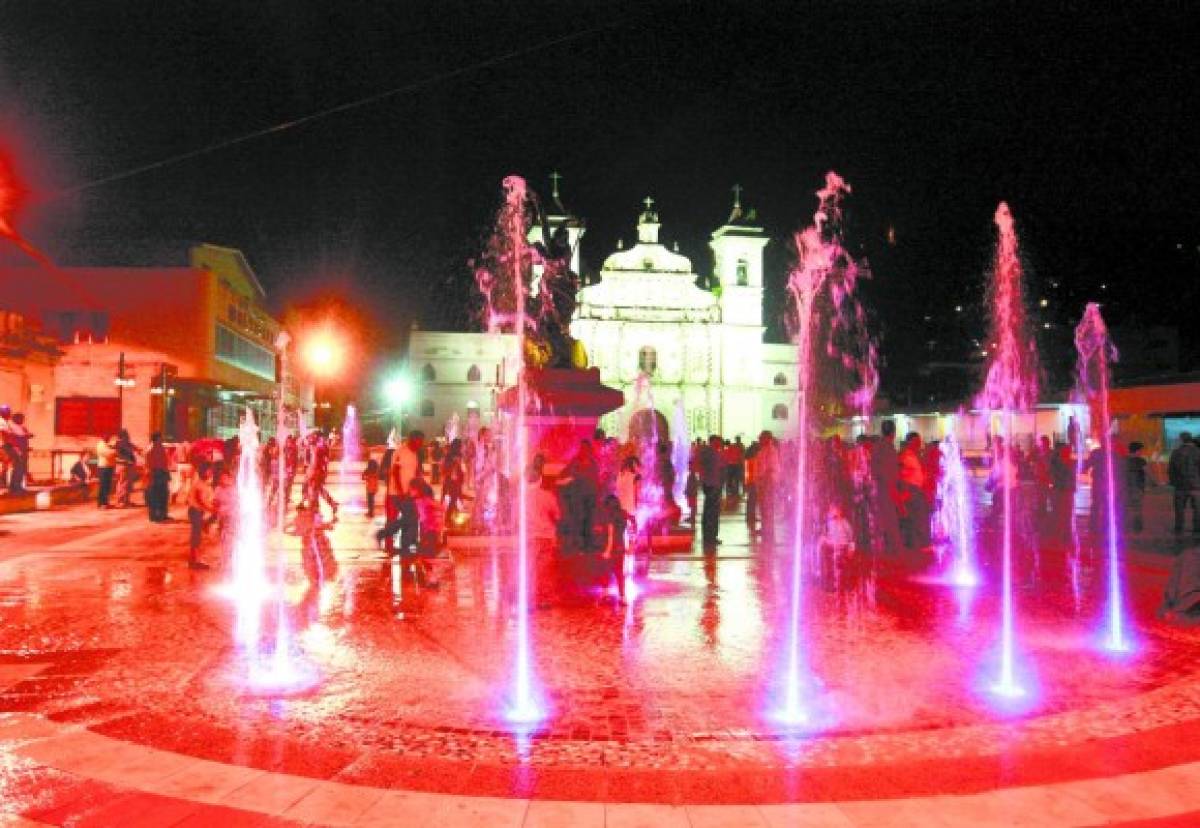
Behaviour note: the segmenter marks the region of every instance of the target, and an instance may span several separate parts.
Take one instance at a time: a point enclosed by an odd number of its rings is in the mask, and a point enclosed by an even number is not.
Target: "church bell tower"
[[[769,240],[754,211],[743,208],[741,201],[742,188],[735,185],[733,205],[727,221],[712,234],[710,245],[714,255],[714,278],[719,285],[721,317],[721,346],[720,367],[722,382],[721,417],[723,433],[730,438],[740,434],[748,441],[762,428],[758,388],[762,385],[761,373],[763,342],[763,251]]]

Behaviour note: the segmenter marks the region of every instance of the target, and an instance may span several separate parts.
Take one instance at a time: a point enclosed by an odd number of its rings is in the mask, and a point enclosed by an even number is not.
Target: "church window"
[[[776,386],[787,386],[787,379],[784,373],[780,372],[775,375],[773,379],[773,384]]]
[[[788,410],[786,405],[782,404],[776,404],[772,410],[772,418],[775,420],[781,420],[786,421],[788,417]]]
[[[422,379],[426,382],[432,382],[436,381],[437,374],[432,365],[427,363],[422,370]]]
[[[748,262],[744,259],[738,259],[736,266],[736,284],[739,286],[748,286]]]
[[[638,371],[647,375],[654,375],[657,365],[657,356],[655,348],[646,345],[639,350],[638,361]]]
[[[426,399],[428,400],[423,400],[420,406],[420,417],[430,417],[434,416],[435,408],[433,401]]]
[[[467,373],[467,381],[469,382],[476,383],[481,381],[481,372],[478,366],[474,365],[471,365]]]

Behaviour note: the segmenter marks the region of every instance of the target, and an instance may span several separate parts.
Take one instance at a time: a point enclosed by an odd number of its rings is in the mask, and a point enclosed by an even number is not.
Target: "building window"
[[[648,375],[653,375],[656,369],[657,359],[656,350],[652,347],[646,346],[639,349],[638,362],[638,372]]]
[[[775,375],[773,379],[773,384],[776,386],[787,386],[787,379],[784,373],[780,372]]]
[[[432,400],[423,400],[420,406],[420,417],[433,417],[435,412],[435,407]]]
[[[432,382],[436,381],[436,372],[432,365],[427,363],[422,370],[422,379],[426,382]]]
[[[738,259],[736,266],[736,284],[739,286],[748,286],[748,262],[744,259]]]
[[[478,366],[474,365],[471,365],[467,373],[467,382],[477,383],[481,381],[481,372]]]
[[[275,353],[221,324],[216,324],[216,358],[224,362],[261,378],[272,381],[276,379]]]
[[[772,410],[772,419],[777,420],[786,421],[788,418],[788,410],[786,405],[782,404],[776,404]]]

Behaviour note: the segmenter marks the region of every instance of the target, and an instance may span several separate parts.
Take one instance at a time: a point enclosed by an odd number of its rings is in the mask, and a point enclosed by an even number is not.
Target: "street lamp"
[[[397,418],[401,432],[403,432],[403,407],[412,400],[415,394],[415,385],[410,375],[405,372],[400,372],[388,379],[384,384],[383,389],[385,398],[391,408],[396,409],[398,413]]]
[[[125,389],[135,387],[136,381],[134,377],[127,377],[125,373],[126,365],[124,351],[119,353],[117,377],[113,380],[118,390],[118,427],[123,426],[123,398]]]
[[[316,386],[315,380],[334,377],[341,372],[345,359],[345,348],[341,339],[333,329],[327,326],[314,331],[306,337],[302,352],[305,363],[314,380],[314,394]]]

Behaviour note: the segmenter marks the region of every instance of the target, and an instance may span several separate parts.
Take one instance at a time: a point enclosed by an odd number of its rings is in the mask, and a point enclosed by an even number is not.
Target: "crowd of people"
[[[25,416],[23,412],[13,412],[9,405],[0,405],[0,489],[13,494],[22,494],[26,488],[30,454],[30,442],[33,435],[25,425]]]
[[[547,473],[547,458],[536,454],[524,471],[527,482],[528,535],[538,548],[559,555],[594,554],[623,568],[627,552],[648,548],[650,535],[683,525],[696,531],[706,551],[720,545],[721,512],[742,502],[750,537],[773,544],[781,514],[796,514],[798,444],[765,431],[749,444],[716,436],[691,442],[683,469],[671,445],[648,439],[620,442],[597,429],[554,474]],[[858,552],[882,555],[930,555],[944,530],[938,523],[943,467],[940,444],[909,432],[898,444],[894,422],[885,419],[878,434],[858,436],[851,444],[836,436],[811,443],[806,485],[809,527],[833,560]],[[517,530],[515,472],[500,440],[485,426],[469,436],[429,441],[417,430],[367,460],[360,474],[368,519],[382,507],[383,525],[374,535],[384,553],[411,557],[415,566],[443,550],[447,530],[501,534]],[[1025,448],[990,437],[987,451],[973,462],[992,507],[983,524],[997,526],[1004,502],[1014,505],[1018,531],[1048,548],[1076,542],[1076,491],[1081,474],[1089,476],[1093,493],[1086,528],[1094,539],[1108,531],[1107,504],[1114,503],[1119,531],[1143,532],[1145,495],[1152,482],[1142,444],[1114,440],[1111,459],[1098,447],[1086,453],[1076,431],[1055,445],[1047,435]],[[189,567],[207,569],[205,547],[215,542],[223,559],[230,555],[237,519],[236,481],[242,458],[238,437],[167,446],[156,433],[140,448],[123,428],[81,454],[69,472],[73,485],[95,484],[99,509],[131,508],[139,482],[150,522],[168,522],[171,505],[183,502],[189,521]],[[264,516],[273,525],[282,513],[295,515],[285,526],[303,537],[308,559],[329,558],[327,530],[337,520],[339,505],[327,488],[330,460],[337,438],[315,430],[300,438],[292,434],[280,446],[270,437],[250,459],[262,488]],[[1189,508],[1192,532],[1200,533],[1200,446],[1185,432],[1169,458],[1167,478],[1174,495],[1174,532],[1183,532]],[[27,474],[29,435],[21,415],[0,406],[0,468],[9,491],[21,491]],[[1117,488],[1109,495],[1109,468]]]

